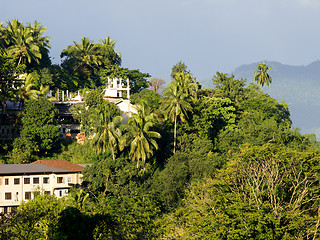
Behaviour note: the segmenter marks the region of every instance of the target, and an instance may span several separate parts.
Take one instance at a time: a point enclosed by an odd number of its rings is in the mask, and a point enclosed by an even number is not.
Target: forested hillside
[[[1,239],[318,239],[320,235],[318,230],[320,218],[319,166],[320,156],[318,143],[313,134],[303,135],[293,128],[288,104],[277,100],[265,93],[260,85],[265,83],[264,62],[253,70],[261,84],[246,84],[245,80],[218,71],[212,78],[214,88],[201,88],[187,66],[182,61],[172,67],[171,81],[160,95],[158,89],[163,86],[163,81],[148,78],[149,74],[120,67],[121,55],[115,52],[112,47],[115,43],[108,38],[96,44],[85,38],[67,47],[62,53],[63,60],[61,65],[41,65],[43,57],[39,55],[40,47],[32,47],[39,52],[29,56],[30,60],[15,49],[13,40],[9,41],[11,23],[2,24],[0,43],[0,65],[2,116],[13,116],[20,129],[20,136],[11,142],[1,142],[3,164],[31,162],[38,159],[63,159],[77,163],[93,163],[85,168],[82,187],[74,190],[64,199],[41,194],[21,205],[13,216],[0,218],[0,229]],[[82,131],[88,135],[83,145],[71,140],[62,140],[57,135],[55,112],[52,103],[41,94],[41,87],[47,86],[51,89],[67,86],[74,91],[85,89],[84,105],[74,112],[74,120],[81,122]],[[131,86],[131,102],[138,106],[138,112],[124,122],[118,108],[102,98],[101,91],[108,76],[129,77]],[[23,102],[18,90],[26,88],[27,80],[18,81],[17,72],[34,76],[30,90],[38,91],[34,98],[30,91]],[[20,110],[11,113],[6,109],[5,101],[22,101]],[[7,91],[12,84],[20,84]],[[270,86],[275,83],[273,77]]]
[[[267,63],[274,69],[270,73],[273,79],[272,83],[269,87],[265,87],[264,91],[279,101],[282,100],[289,104],[294,127],[299,127],[304,133],[315,133],[319,139],[320,135],[319,127],[320,97],[318,93],[320,90],[320,61],[316,61],[306,66],[297,66],[287,65],[271,61]],[[234,70],[234,73],[237,78],[246,78],[249,83],[254,81],[252,72],[255,70],[257,63],[247,65],[243,65]]]

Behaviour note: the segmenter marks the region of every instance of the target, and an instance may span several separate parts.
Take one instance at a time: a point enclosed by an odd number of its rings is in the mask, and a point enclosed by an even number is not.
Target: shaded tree
[[[14,150],[13,148],[12,157],[15,162],[28,162],[32,156],[46,156],[51,154],[59,149],[60,137],[60,132],[57,125],[55,123],[55,114],[57,110],[51,102],[44,98],[38,98],[40,99],[31,100],[27,103],[25,108],[23,112],[23,116],[21,120],[22,124],[21,128],[20,137],[16,139],[13,144]]]

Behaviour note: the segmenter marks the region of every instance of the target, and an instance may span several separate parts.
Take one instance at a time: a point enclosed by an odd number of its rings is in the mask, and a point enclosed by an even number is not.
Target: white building
[[[129,93],[130,95],[129,79],[127,79],[127,87],[124,87],[124,83],[122,78],[114,78],[112,79],[108,78],[108,82],[105,89],[104,90],[104,97],[107,98],[122,98],[122,92],[126,91],[127,92],[127,96],[128,100],[130,97]]]
[[[22,201],[27,201],[30,199],[34,198],[35,193],[46,194],[52,194],[59,198],[67,195],[70,188],[81,184],[81,179],[82,175],[81,172],[84,168],[72,163],[66,164],[67,161],[63,160],[38,160],[40,161],[30,164],[0,164],[0,213],[6,214],[11,212],[20,205]],[[64,168],[51,167],[49,161],[53,161],[54,164],[59,165]],[[42,161],[45,162],[38,163]],[[45,164],[49,162],[46,166]]]
[[[137,114],[138,110],[137,106],[134,105],[130,103],[130,94],[129,79],[126,80],[127,81],[127,85],[128,86],[124,87],[124,79],[120,78],[114,78],[112,79],[108,78],[108,83],[106,87],[103,91],[104,95],[104,99],[108,100],[110,103],[114,104],[120,109],[122,114],[121,115],[125,121],[130,117],[131,117],[133,113]],[[127,99],[123,99],[123,92],[126,92],[127,96]]]

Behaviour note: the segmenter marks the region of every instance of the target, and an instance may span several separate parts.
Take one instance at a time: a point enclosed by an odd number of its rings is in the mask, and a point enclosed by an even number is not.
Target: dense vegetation
[[[0,34],[0,95],[3,115],[16,113],[21,135],[12,144],[2,143],[3,163],[30,162],[40,158],[61,158],[74,162],[86,162],[94,164],[85,168],[82,187],[71,192],[67,198],[58,199],[53,196],[41,195],[21,205],[14,217],[2,218],[0,227],[1,239],[228,239],[318,239],[320,218],[319,167],[320,156],[318,143],[313,135],[302,135],[292,127],[288,105],[278,101],[263,92],[262,86],[270,84],[271,79],[267,71],[272,69],[264,63],[259,64],[255,77],[260,86],[253,84],[246,86],[246,81],[218,72],[212,77],[215,89],[202,89],[184,63],[180,62],[173,66],[170,85],[160,94],[164,82],[157,79],[147,80],[148,74],[120,67],[121,55],[113,50],[115,42],[107,38],[96,45],[85,38],[62,51],[62,65],[51,65],[48,55],[49,37],[41,37],[45,29],[37,23],[25,25],[15,20],[1,25]],[[76,111],[74,118],[82,122],[82,130],[89,136],[83,145],[70,141],[60,141],[55,123],[55,109],[40,91],[46,87],[75,90],[86,88],[87,93],[84,106]],[[133,103],[139,106],[138,114],[133,115],[125,124],[117,107],[102,99],[100,92],[108,76],[129,77]],[[23,102],[21,111],[10,113],[6,111],[6,101]],[[32,74],[31,88],[27,86],[27,79],[18,79],[20,73]],[[23,89],[26,95],[18,95]],[[23,53],[16,49],[26,49]],[[35,97],[30,90],[36,91]]]

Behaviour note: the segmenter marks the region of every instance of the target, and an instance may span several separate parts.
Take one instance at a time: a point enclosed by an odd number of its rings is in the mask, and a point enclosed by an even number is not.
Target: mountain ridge
[[[314,133],[320,140],[320,122],[317,120],[320,119],[320,60],[316,60],[307,65],[297,65],[299,66],[285,64],[275,61],[271,61],[265,60],[266,64],[272,67],[272,70],[268,72],[272,79],[272,81],[270,85],[263,88],[263,91],[279,101],[284,100],[289,106],[293,127],[301,129],[301,133]],[[247,80],[247,84],[254,83],[254,73],[257,69],[257,65],[259,62],[241,65],[229,74],[233,74],[238,79],[242,78]],[[205,87],[209,87],[212,86],[212,80],[207,80],[200,83]]]

